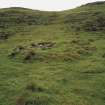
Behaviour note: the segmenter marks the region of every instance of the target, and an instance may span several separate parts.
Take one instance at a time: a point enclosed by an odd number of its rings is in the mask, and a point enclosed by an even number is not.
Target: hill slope
[[[105,27],[105,2],[96,2],[79,7],[75,9],[59,12],[52,12],[36,11],[28,9],[22,8],[8,8],[0,10],[0,105],[105,105],[105,44],[105,37],[104,33]]]

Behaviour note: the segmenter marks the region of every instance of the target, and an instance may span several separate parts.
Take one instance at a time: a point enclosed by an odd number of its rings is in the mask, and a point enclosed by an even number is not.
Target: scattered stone
[[[55,43],[51,42],[42,42],[35,44],[36,43],[32,43],[31,46],[33,47],[45,49],[52,48],[53,47]]]

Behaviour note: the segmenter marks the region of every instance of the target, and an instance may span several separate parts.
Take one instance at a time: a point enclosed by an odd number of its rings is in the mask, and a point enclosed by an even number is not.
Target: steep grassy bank
[[[75,9],[61,12],[46,12],[36,11],[28,9],[22,8],[9,8],[0,10],[0,105],[105,105],[105,44],[105,37],[104,33],[105,27],[105,1],[100,3],[94,3],[85,5]]]

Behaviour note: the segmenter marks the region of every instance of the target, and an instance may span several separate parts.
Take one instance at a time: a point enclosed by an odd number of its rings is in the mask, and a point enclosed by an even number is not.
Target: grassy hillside
[[[12,8],[0,9],[0,105],[105,105],[105,33],[105,2],[97,2],[95,3],[89,4],[76,8],[76,9],[59,12],[51,12],[37,11],[29,9],[23,8]]]

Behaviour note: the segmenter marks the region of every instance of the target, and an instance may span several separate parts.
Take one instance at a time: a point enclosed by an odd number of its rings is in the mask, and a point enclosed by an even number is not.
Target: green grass
[[[8,8],[0,10],[0,71],[0,105],[105,105],[105,44],[105,37],[104,33],[105,25],[104,20],[105,22],[105,4],[104,2],[101,4],[88,4],[75,9],[59,12],[46,12],[36,11],[28,9],[22,8]],[[46,45],[39,47],[41,46],[32,47],[32,44],[47,43],[54,43],[54,45],[47,49]],[[103,22],[96,19],[101,20],[103,17]],[[86,24],[89,22],[91,24]],[[92,28],[95,27],[95,30]]]

